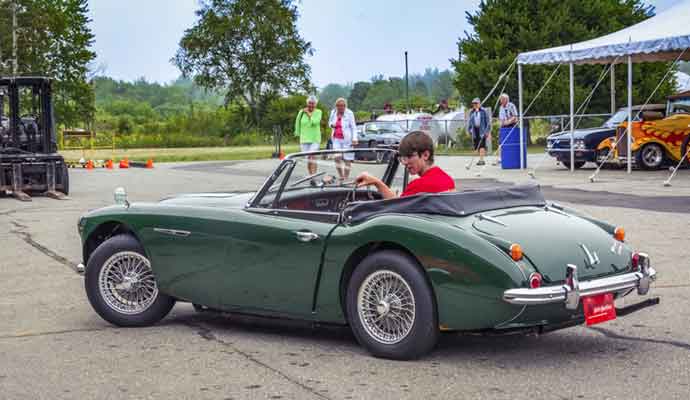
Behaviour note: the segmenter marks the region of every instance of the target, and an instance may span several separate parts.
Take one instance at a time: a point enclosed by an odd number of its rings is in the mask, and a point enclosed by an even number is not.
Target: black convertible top
[[[434,194],[423,194],[385,200],[353,202],[344,211],[344,220],[349,223],[358,223],[376,215],[385,214],[429,214],[461,217],[485,211],[521,206],[544,206],[546,203],[541,191],[539,185],[518,185],[509,187]]]

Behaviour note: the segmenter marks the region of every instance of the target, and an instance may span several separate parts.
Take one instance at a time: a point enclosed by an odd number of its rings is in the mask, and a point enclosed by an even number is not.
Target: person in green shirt
[[[312,95],[307,98],[306,107],[298,112],[295,123],[295,129],[294,134],[300,138],[300,146],[302,152],[318,151],[321,143],[321,128],[322,110],[315,108],[318,100]],[[317,170],[315,156],[308,156],[309,163],[307,163],[308,173],[311,175],[315,174]]]

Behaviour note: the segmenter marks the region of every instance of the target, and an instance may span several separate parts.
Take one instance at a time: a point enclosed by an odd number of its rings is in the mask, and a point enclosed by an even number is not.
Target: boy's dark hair
[[[402,156],[411,156],[415,153],[421,156],[425,151],[429,151],[429,162],[433,163],[434,147],[433,141],[430,135],[422,131],[413,131],[405,136],[400,143],[399,148],[399,154]]]

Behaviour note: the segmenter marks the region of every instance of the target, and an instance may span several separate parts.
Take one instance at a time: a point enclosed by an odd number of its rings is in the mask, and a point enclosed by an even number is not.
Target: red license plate
[[[583,297],[582,299],[585,317],[585,321],[588,326],[616,319],[616,312],[614,302],[614,298],[612,293],[605,293],[598,295]]]

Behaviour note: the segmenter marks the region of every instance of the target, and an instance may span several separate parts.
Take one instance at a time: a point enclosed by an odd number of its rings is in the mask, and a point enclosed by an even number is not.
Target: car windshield
[[[406,132],[404,130],[397,122],[377,122],[375,123],[370,123],[365,125],[366,133],[375,134],[394,133],[398,133],[402,134]]]
[[[670,102],[668,107],[667,114],[670,115],[676,113],[690,113],[690,99],[684,98],[686,99],[680,99],[674,100]]]
[[[610,128],[616,127],[621,123],[626,120],[628,115],[627,110],[628,109],[620,109],[607,120],[603,125],[605,127],[612,127]]]
[[[301,154],[297,156],[293,156],[284,164],[280,164],[283,168],[259,202],[259,207],[269,207],[276,195],[285,184],[282,192],[325,190],[336,188],[354,188],[354,180],[361,172],[366,172],[379,178],[383,179],[390,162],[396,153],[389,150],[381,149],[373,150],[346,152],[323,152],[312,154]],[[384,153],[383,162],[370,161],[370,155],[373,151]]]

